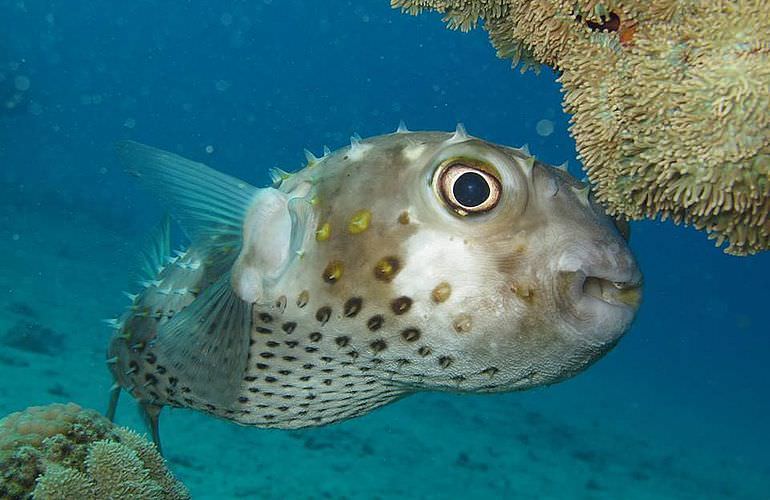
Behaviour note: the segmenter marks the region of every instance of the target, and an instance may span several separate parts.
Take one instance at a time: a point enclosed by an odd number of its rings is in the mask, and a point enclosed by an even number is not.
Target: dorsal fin
[[[170,217],[166,215],[148,237],[148,241],[141,253],[140,279],[145,280],[153,280],[158,276],[168,262],[171,254],[170,229]]]
[[[215,170],[201,163],[191,161],[174,154],[131,141],[124,141],[117,144],[117,152],[128,173],[138,178],[143,185],[156,194],[192,241],[207,247],[216,246],[239,247],[242,221],[246,210],[258,189],[240,180]]]

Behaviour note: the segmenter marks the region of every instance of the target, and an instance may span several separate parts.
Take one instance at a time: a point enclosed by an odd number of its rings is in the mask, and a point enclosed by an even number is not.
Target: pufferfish
[[[603,213],[584,186],[565,171],[537,161],[526,150],[495,145],[468,135],[461,126],[453,133],[408,131],[402,126],[394,133],[368,139],[353,138],[350,146],[309,159],[307,166],[295,174],[274,171],[274,187],[260,188],[173,154],[132,142],[121,143],[117,150],[128,172],[157,194],[191,241],[186,251],[168,252],[168,227],[161,231],[150,276],[126,313],[111,322],[116,331],[108,348],[108,366],[115,380],[108,415],[112,418],[121,389],[138,399],[158,443],[158,416],[163,406],[191,408],[245,425],[289,429],[328,424],[355,417],[419,391],[482,393],[520,390],[556,383],[580,372],[610,350],[631,325],[640,301],[641,275],[620,224]]]

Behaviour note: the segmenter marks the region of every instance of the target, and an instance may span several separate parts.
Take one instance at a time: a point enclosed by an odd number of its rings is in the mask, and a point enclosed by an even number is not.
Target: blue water
[[[368,136],[391,132],[402,118],[411,129],[451,130],[462,121],[472,135],[516,147],[526,142],[538,158],[554,164],[569,160],[572,173],[582,178],[554,75],[545,67],[539,76],[511,71],[510,62],[497,59],[482,30],[465,33],[446,31],[435,13],[412,18],[390,9],[387,0],[333,1],[290,0],[170,2],[151,1],[111,2],[0,0],[0,73],[12,65],[30,83],[20,112],[0,116],[0,335],[22,320],[48,327],[62,341],[49,355],[4,347],[0,351],[0,410],[3,414],[35,404],[70,400],[102,410],[110,382],[102,357],[109,333],[99,322],[125,307],[119,291],[130,288],[130,266],[145,234],[161,216],[161,209],[122,174],[111,152],[116,140],[130,138],[178,152],[260,185],[267,185],[269,168],[299,169],[305,147],[315,152],[345,145],[352,133]],[[770,498],[770,334],[770,255],[738,258],[725,255],[698,232],[666,223],[634,222],[632,244],[645,274],[645,300],[633,329],[614,351],[585,373],[560,385],[527,393],[486,396],[418,395],[356,420],[325,428],[291,433],[243,428],[180,410],[164,415],[162,431],[172,470],[201,498]],[[142,428],[127,397],[117,417],[122,424]],[[535,126],[543,118],[554,123],[554,133],[541,137]]]

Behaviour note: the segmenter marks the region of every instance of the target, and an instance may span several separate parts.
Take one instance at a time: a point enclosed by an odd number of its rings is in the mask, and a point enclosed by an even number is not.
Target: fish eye
[[[477,160],[463,159],[452,159],[439,166],[434,177],[434,187],[441,198],[453,211],[462,216],[485,213],[495,208],[500,199],[502,186],[494,168]]]

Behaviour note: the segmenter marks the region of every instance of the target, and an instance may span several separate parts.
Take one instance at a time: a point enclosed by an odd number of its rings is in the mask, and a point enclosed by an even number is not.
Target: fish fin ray
[[[171,256],[170,218],[167,213],[161,221],[148,236],[144,249],[140,255],[140,265],[139,278],[143,280],[151,280],[155,279],[166,264],[166,260]]]
[[[229,408],[237,398],[240,389],[242,377],[247,367],[248,351],[252,320],[252,305],[242,300],[233,292],[229,271],[211,285],[186,308],[160,327],[156,340],[156,349],[161,356],[174,361],[174,367],[194,390],[194,395],[216,406]]]
[[[241,225],[247,209],[258,189],[238,179],[215,170],[203,164],[189,160],[175,154],[131,141],[122,141],[117,144],[116,151],[127,172],[139,179],[143,186],[158,196],[192,242],[210,246],[240,246]]]
[[[109,398],[108,407],[105,415],[109,421],[114,423],[115,417],[120,395],[122,391],[122,387],[116,383],[110,388],[109,394]]]
[[[163,406],[150,403],[141,402],[139,405],[139,409],[141,417],[151,434],[153,442],[156,447],[158,452],[161,456],[163,455],[161,445],[159,429],[159,421],[160,413],[163,407]]]

